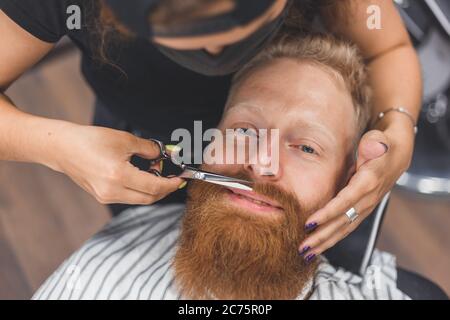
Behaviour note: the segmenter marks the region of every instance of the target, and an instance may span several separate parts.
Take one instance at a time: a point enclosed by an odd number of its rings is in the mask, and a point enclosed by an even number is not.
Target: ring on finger
[[[354,222],[358,217],[359,215],[354,207],[350,208],[347,212],[346,210],[345,214],[349,220],[350,223]]]

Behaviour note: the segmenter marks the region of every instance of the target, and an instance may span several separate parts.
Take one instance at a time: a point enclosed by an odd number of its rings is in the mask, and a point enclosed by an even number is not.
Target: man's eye
[[[315,149],[310,146],[306,145],[299,145],[298,148],[304,152],[307,153],[311,154],[315,154],[316,153]]]
[[[257,133],[255,129],[251,128],[236,128],[235,131],[236,134],[240,134],[250,136],[257,136]]]

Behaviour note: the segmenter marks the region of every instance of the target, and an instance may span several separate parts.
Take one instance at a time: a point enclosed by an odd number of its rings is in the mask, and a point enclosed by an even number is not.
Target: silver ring
[[[348,218],[350,222],[351,223],[355,221],[358,217],[359,216],[354,207],[353,207],[349,209],[345,214]]]

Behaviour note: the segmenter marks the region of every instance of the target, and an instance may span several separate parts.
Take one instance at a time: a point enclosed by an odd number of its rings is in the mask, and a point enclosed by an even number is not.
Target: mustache
[[[246,180],[253,183],[252,187],[254,192],[266,197],[279,203],[285,211],[289,210],[293,210],[298,211],[301,206],[299,201],[294,193],[285,189],[278,185],[272,182],[267,182],[255,181],[250,175],[250,174],[244,171],[239,172],[234,174],[229,174],[230,177],[239,179]],[[221,187],[225,189],[227,187]]]
[[[306,221],[307,210],[310,210],[302,203],[301,203],[295,194],[272,182],[263,182],[255,180],[245,171],[241,171],[233,174],[227,174],[228,176],[253,182],[253,191],[273,201],[276,201],[282,209],[284,214],[283,219],[275,223],[256,216],[246,214],[244,209],[234,208],[224,201],[224,195],[230,191],[227,187],[198,180],[190,182],[187,189],[188,204],[193,211],[198,207],[202,207],[203,202],[209,203],[212,211],[222,212],[224,206],[238,214],[243,221],[251,221],[261,226],[291,229],[291,234],[297,234],[301,239],[305,238],[304,230],[303,226]],[[297,228],[298,232],[293,231]]]

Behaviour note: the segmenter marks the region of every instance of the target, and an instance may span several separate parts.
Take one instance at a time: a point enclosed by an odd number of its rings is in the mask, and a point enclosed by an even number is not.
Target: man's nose
[[[244,165],[244,169],[254,180],[259,181],[269,181],[273,182],[280,179],[282,175],[282,168],[280,162],[280,157],[279,150],[278,146],[274,147],[273,143],[270,143],[267,152],[258,152],[252,155],[249,155],[248,162]]]
[[[251,180],[259,181],[263,181],[272,182],[276,181],[280,179],[282,175],[281,171],[283,170],[279,166],[277,170],[273,168],[267,166],[263,166],[259,164],[245,164],[244,167],[245,172],[253,179]]]

